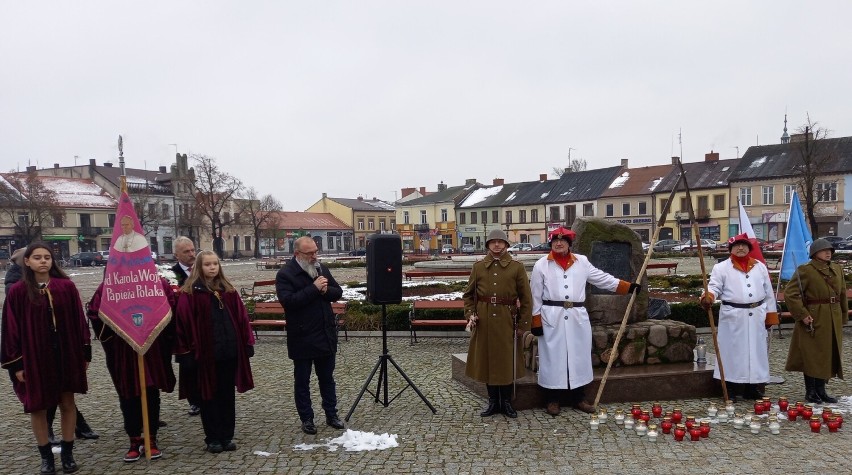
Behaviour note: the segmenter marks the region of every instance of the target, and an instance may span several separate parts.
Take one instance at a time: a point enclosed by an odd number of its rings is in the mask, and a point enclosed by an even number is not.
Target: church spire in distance
[[[785,113],[783,133],[781,137],[781,142],[782,144],[786,144],[790,142],[790,137],[787,130],[787,114]]]

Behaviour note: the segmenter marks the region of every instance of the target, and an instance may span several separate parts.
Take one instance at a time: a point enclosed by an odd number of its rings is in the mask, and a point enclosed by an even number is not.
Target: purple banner
[[[143,234],[132,201],[127,194],[123,193],[119,201],[110,249],[110,253],[105,272],[100,318],[140,354],[144,354],[171,318],[171,311],[147,239]]]

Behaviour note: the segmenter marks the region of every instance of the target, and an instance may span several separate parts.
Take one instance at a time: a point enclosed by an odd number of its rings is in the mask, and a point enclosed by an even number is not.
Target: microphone
[[[322,276],[321,264],[318,260],[314,262],[314,266],[317,272],[318,276]]]

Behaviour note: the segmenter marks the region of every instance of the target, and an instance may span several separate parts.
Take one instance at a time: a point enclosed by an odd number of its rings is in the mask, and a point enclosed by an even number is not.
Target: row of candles
[[[643,436],[647,435],[650,441],[655,441],[660,432],[667,434],[673,433],[676,440],[681,441],[688,432],[692,441],[708,437],[710,432],[710,421],[702,421],[697,424],[694,417],[688,416],[682,425],[684,416],[681,408],[677,407],[663,416],[663,409],[661,403],[654,403],[650,412],[642,409],[639,404],[633,404],[629,417],[620,409],[616,411],[614,418],[617,425],[624,425],[625,429],[635,429],[638,435]],[[780,434],[779,419],[784,418],[773,408],[770,398],[764,398],[755,402],[753,412],[749,411],[745,416],[735,413],[736,409],[732,401],[728,401],[721,412],[715,404],[711,402],[707,409],[708,416],[721,423],[726,423],[730,419],[737,430],[747,426],[753,434],[759,434],[762,424],[759,416],[765,412],[769,412],[768,428],[772,434]],[[808,421],[812,432],[819,433],[824,423],[830,432],[836,432],[842,427],[843,419],[840,413],[835,414],[828,408],[823,408],[821,416],[815,415],[812,407],[798,401],[792,408],[786,398],[782,397],[778,402],[778,407],[782,412],[786,412],[788,421],[794,421],[799,417]],[[606,408],[601,408],[600,413],[591,415],[590,427],[594,430],[607,421],[608,417]],[[664,417],[658,430],[656,424],[650,424],[651,415],[656,418]]]

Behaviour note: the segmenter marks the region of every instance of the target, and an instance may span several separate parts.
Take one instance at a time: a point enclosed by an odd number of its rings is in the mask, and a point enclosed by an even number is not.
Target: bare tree
[[[817,183],[818,178],[824,173],[830,163],[838,158],[822,140],[828,138],[829,131],[819,126],[808,117],[806,124],[799,127],[792,143],[794,151],[799,156],[794,156],[793,174],[798,177],[796,185],[800,192],[807,217],[810,224],[812,235],[816,237],[819,233],[815,210],[818,202],[829,200],[832,192],[837,193],[836,180],[832,187],[830,183]]]
[[[260,228],[268,225],[273,218],[277,217],[277,212],[281,210],[281,203],[270,194],[265,195],[259,199],[255,188],[251,187],[243,193],[243,197],[240,216],[252,227],[254,235],[254,257],[260,257]]]
[[[134,202],[134,206],[137,216],[145,234],[146,235],[160,226],[168,224],[168,220],[162,212],[162,205],[169,203],[162,199],[158,199],[148,195],[137,195],[132,198]]]
[[[6,183],[0,183],[0,215],[13,225],[16,235],[26,244],[41,238],[44,229],[53,225],[57,218],[61,223],[64,216],[64,211],[57,200],[55,192],[47,188],[39,178],[38,173],[34,172],[2,175]]]
[[[566,173],[571,173],[576,172],[583,171],[587,169],[587,163],[585,159],[571,159],[568,167],[564,168],[556,167],[553,168],[553,174],[560,177]]]
[[[231,209],[234,200],[244,187],[239,179],[220,169],[213,157],[194,154],[191,158],[195,163],[192,187],[194,194],[197,211],[208,220],[213,241],[214,251],[221,258],[224,253],[224,243],[222,237],[223,228],[239,221],[239,213],[230,214],[227,210]]]

